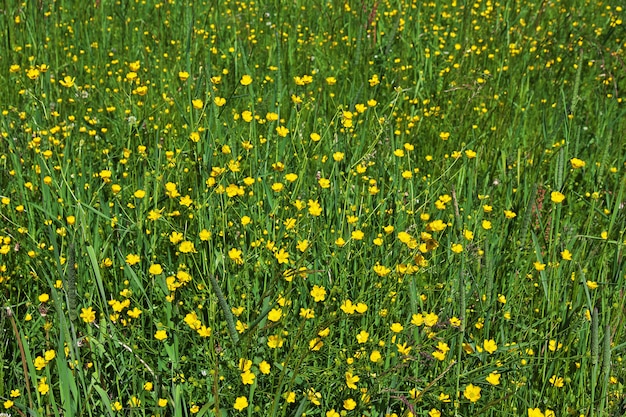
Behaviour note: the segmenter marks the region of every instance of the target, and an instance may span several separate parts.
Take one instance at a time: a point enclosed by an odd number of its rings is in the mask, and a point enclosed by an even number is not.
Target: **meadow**
[[[443,417],[448,416],[616,416],[626,413],[626,266],[626,62],[625,11],[619,0],[438,1],[418,0],[203,1],[183,0],[8,1],[0,5],[0,240],[0,416],[297,416]]]

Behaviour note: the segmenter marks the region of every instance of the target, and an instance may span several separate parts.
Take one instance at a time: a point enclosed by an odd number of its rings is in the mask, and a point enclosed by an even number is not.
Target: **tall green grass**
[[[0,50],[1,143],[0,152],[0,286],[2,291],[0,395],[6,414],[43,416],[336,415],[395,416],[619,415],[624,409],[624,339],[625,155],[623,6],[616,2],[474,2],[276,2],[96,1],[89,4],[62,0],[3,4],[0,23],[6,29]]]

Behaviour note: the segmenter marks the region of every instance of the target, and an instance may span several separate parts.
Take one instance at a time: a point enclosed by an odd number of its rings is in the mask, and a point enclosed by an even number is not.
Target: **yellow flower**
[[[158,275],[162,273],[163,271],[163,270],[160,264],[154,264],[149,267],[149,273],[152,275]]]
[[[269,363],[264,360],[258,364],[260,372],[266,375],[270,373],[271,369],[271,367]]]
[[[280,249],[280,251],[276,253],[275,252],[275,257],[277,260],[279,264],[285,264],[289,262],[289,253],[284,251],[284,249]]]
[[[322,286],[314,285],[311,291],[310,290],[310,295],[313,297],[315,302],[320,302],[325,300],[326,292],[325,288]]]
[[[431,327],[438,323],[438,315],[434,313],[428,313],[424,318],[424,323],[427,327]]]
[[[200,99],[193,99],[192,101],[192,105],[194,109],[202,109],[204,105],[203,101]]]
[[[45,302],[49,301],[49,295],[46,293],[42,293],[44,294],[39,295],[38,300],[42,303],[47,303]]]
[[[184,82],[185,81],[190,77],[190,74],[188,72],[184,71],[180,71],[178,74],[179,79]]]
[[[403,330],[403,326],[399,323],[395,322],[390,327],[390,328],[394,333],[398,333],[402,331]]]
[[[216,96],[214,99],[214,102],[216,106],[221,107],[225,105],[226,103],[226,99],[221,97]]]
[[[553,191],[551,194],[551,201],[557,204],[562,203],[565,199],[565,195],[561,193],[558,191]]]
[[[240,375],[242,380],[242,383],[245,385],[251,385],[253,384],[256,377],[255,376],[251,371],[247,370]]]
[[[251,76],[246,74],[247,75],[243,75],[240,81],[240,83],[244,86],[246,86],[250,85],[253,81],[252,77]]]
[[[528,408],[528,417],[545,417],[544,415],[539,408],[533,408],[535,409]]]
[[[74,86],[75,78],[76,77],[65,76],[64,79],[59,81],[59,82],[63,87],[70,88]]]
[[[346,385],[351,389],[357,389],[356,383],[361,379],[356,375],[353,375],[352,372],[347,372],[345,373]]]
[[[229,250],[228,254],[229,258],[233,261],[238,265],[242,265],[243,264],[242,251],[238,249],[234,248],[233,248]]]
[[[179,247],[179,251],[182,253],[195,253],[196,251],[193,243],[189,241],[185,241],[181,243]]]
[[[277,133],[280,137],[286,137],[289,133],[289,129],[283,126],[279,126],[275,128]]]
[[[483,345],[484,349],[490,354],[494,353],[497,349],[497,345],[495,341],[492,339],[488,340],[484,340]]]
[[[278,308],[274,308],[276,309],[273,309],[269,312],[267,317],[269,321],[275,322],[279,321],[282,316],[282,310]]]
[[[154,336],[157,340],[162,341],[168,338],[167,334],[165,330],[158,330],[155,334]]]
[[[537,261],[533,263],[534,266],[537,271],[541,271],[545,270],[546,264],[542,263],[538,261]]]
[[[3,404],[5,408],[6,409],[10,409],[12,406],[13,408],[14,402],[10,400],[6,400]]]
[[[234,410],[241,411],[248,407],[248,401],[246,397],[244,396],[239,396],[241,397],[237,397],[233,406]]]
[[[86,308],[82,308],[81,310],[81,314],[78,316],[86,323],[91,323],[95,321],[96,317],[96,315],[91,306]]]
[[[563,260],[572,260],[572,253],[568,250],[566,249],[560,253]]]
[[[571,165],[573,169],[577,169],[585,167],[586,163],[586,162],[578,158],[575,158],[575,157],[570,160]]]
[[[496,372],[491,372],[486,378],[487,382],[488,382],[492,385],[499,385],[500,383],[501,374],[500,374]]]
[[[558,388],[563,387],[564,385],[564,379],[561,377],[556,376],[558,375],[552,375],[552,376],[549,380],[550,383],[554,386]]]
[[[37,390],[42,395],[44,395],[48,393],[50,388],[48,384],[46,382],[47,377],[42,377],[40,381],[39,382]]]
[[[465,398],[469,400],[471,402],[477,402],[481,397],[481,388],[474,385],[470,383],[466,387],[463,394]]]
[[[346,399],[348,400],[344,400],[343,405],[344,409],[348,410],[348,411],[352,410],[357,407],[355,406],[357,405],[355,401],[351,398]]]
[[[457,243],[452,245],[451,250],[455,253],[461,253],[463,250],[463,246],[460,244]]]

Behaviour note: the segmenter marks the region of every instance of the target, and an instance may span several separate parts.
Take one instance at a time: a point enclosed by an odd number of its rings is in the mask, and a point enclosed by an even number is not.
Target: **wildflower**
[[[348,410],[349,411],[354,409],[355,408],[357,404],[356,403],[352,398],[347,398],[349,399],[344,400],[343,405],[344,409]]]
[[[245,385],[251,385],[253,384],[256,377],[250,370],[244,372],[239,376],[241,376],[242,382]]]
[[[383,265],[381,265],[377,263],[373,268],[374,272],[379,276],[384,276],[388,275],[391,271],[392,270],[388,268]]]
[[[316,142],[318,142],[321,138],[321,136],[317,133],[311,133],[310,136],[311,141]]]
[[[314,285],[311,291],[310,290],[310,295],[313,297],[315,302],[320,302],[325,300],[326,292],[325,288],[322,286]]]
[[[155,334],[154,336],[157,340],[162,341],[168,338],[167,334],[165,330],[158,330]]]
[[[361,379],[356,375],[353,375],[352,372],[347,372],[345,373],[346,385],[351,389],[357,389],[356,383]]]
[[[363,344],[367,342],[369,337],[369,333],[367,331],[363,330],[356,336],[357,341],[359,344]]]
[[[512,211],[508,210],[504,210],[505,217],[508,219],[512,219],[516,217],[516,213]]]
[[[248,401],[246,397],[244,396],[239,396],[241,397],[237,397],[233,406],[234,410],[241,411],[248,407]]]
[[[322,212],[322,209],[317,200],[309,200],[307,204],[308,204],[308,212],[313,216],[320,216]]]
[[[152,275],[160,275],[163,271],[163,270],[160,264],[154,264],[149,267],[149,273]]]
[[[47,378],[46,377],[42,377],[38,384],[37,391],[42,395],[44,395],[48,393],[50,389],[49,385],[46,382]]]
[[[214,102],[216,106],[221,107],[225,105],[226,103],[226,99],[218,96],[217,95],[214,99]]]
[[[333,408],[326,412],[325,416],[328,417],[340,417],[340,414]],[[9,408],[8,406],[7,408]]]
[[[74,86],[75,78],[76,77],[66,76],[61,81],[60,79],[59,84],[66,88],[70,88]]]
[[[185,241],[181,243],[179,247],[179,251],[182,253],[195,253],[196,251],[193,242],[187,241]]]
[[[275,252],[275,257],[277,260],[279,264],[284,264],[289,262],[289,253],[284,251],[284,249],[280,249],[280,251],[276,253]]]
[[[362,240],[364,236],[364,233],[360,230],[356,230],[351,233],[351,238],[354,240]]]
[[[453,244],[451,247],[452,252],[457,253],[461,253],[463,250],[463,246],[461,244],[455,243],[457,244]]]
[[[371,362],[372,362],[376,363],[381,361],[382,360],[382,356],[380,352],[377,350],[373,350],[371,353],[369,358]]]
[[[587,280],[586,283],[587,287],[591,290],[594,290],[598,288],[598,283],[595,281]]]
[[[81,314],[78,316],[86,323],[91,323],[95,321],[96,317],[96,315],[91,306],[86,308],[82,308],[81,310]]]
[[[184,82],[185,81],[190,77],[190,74],[188,72],[184,71],[180,71],[178,74],[179,79]]]
[[[229,258],[233,261],[238,265],[242,265],[243,264],[242,251],[238,249],[234,248],[233,248],[229,250],[228,254]]]
[[[463,394],[465,398],[469,400],[471,402],[477,402],[481,397],[481,388],[474,385],[470,383],[466,387]]]
[[[4,409],[9,409],[14,406],[14,402],[10,400],[6,400],[3,404],[3,406],[6,408]],[[337,416],[339,416],[338,413]],[[328,413],[327,414],[328,416]]]
[[[554,387],[560,388],[564,386],[564,379],[555,375],[551,375],[553,376],[549,379],[549,381]]]
[[[275,322],[279,321],[282,316],[282,310],[278,308],[276,308],[271,310],[270,311],[267,317],[269,321]]]
[[[533,408],[535,409],[528,408],[528,417],[545,417],[544,412],[543,414],[539,408]]]
[[[276,126],[276,131],[279,137],[286,137],[289,133],[289,129],[283,126],[278,126],[277,128]]]
[[[273,349],[282,347],[284,343],[284,341],[281,336],[273,335],[269,335],[267,343],[268,347],[269,347]]]
[[[586,162],[578,158],[575,158],[575,157],[570,160],[571,165],[573,169],[577,169],[585,167],[586,163]]]
[[[374,74],[368,81],[370,86],[373,87],[379,84],[380,82],[379,78],[377,74]]]
[[[483,220],[481,224],[482,228],[485,230],[490,230],[492,227],[492,225],[491,221],[485,220]]]
[[[43,369],[47,364],[46,360],[42,357],[41,356],[37,356],[34,360],[33,362],[35,367],[38,371]]]
[[[41,303],[45,303],[49,301],[49,295],[46,293],[42,293],[44,294],[39,295],[38,299]]]
[[[501,374],[500,374],[496,372],[492,372],[486,377],[486,381],[490,383],[492,385],[499,385],[500,383]]]
[[[259,369],[262,374],[267,375],[270,373],[271,369],[271,367],[269,363],[264,360],[259,363]]]
[[[246,86],[250,85],[253,81],[252,77],[251,76],[246,74],[247,75],[243,75],[240,81],[241,85]]]
[[[348,299],[349,300],[344,300],[340,308],[343,312],[350,315],[350,314],[354,314],[355,310],[356,310],[356,306]]]
[[[438,321],[438,315],[434,313],[428,313],[424,318],[424,323],[427,327],[431,327],[435,325]]]
[[[447,224],[440,220],[435,220],[435,221],[428,223],[426,229],[429,232],[436,232],[443,231],[447,226]]]
[[[411,346],[407,346],[407,343],[406,342],[402,344],[396,344],[396,348],[397,348],[399,354],[404,356],[408,356],[412,348]]]
[[[494,353],[497,349],[497,345],[495,341],[492,339],[488,340],[484,340],[483,345],[484,349],[490,354]]]
[[[542,263],[538,261],[537,261],[533,263],[534,266],[537,271],[541,271],[545,270],[546,264]]]
[[[193,99],[192,102],[192,107],[195,109],[202,109],[204,105],[203,101],[200,99]]]
[[[390,327],[390,328],[394,333],[398,333],[402,331],[404,329],[402,325],[400,323],[394,322]]]
[[[312,404],[320,406],[321,393],[317,392],[312,388],[310,388],[306,393],[307,398]]]
[[[557,204],[562,203],[565,199],[565,195],[563,194],[558,191],[553,191],[551,194],[551,200],[552,202]]]
[[[567,249],[563,250],[565,251],[560,252],[561,256],[563,260],[568,260],[568,261],[572,260],[572,253]]]
[[[306,239],[302,241],[298,241],[296,246],[298,250],[302,251],[300,252],[305,252],[308,247],[309,247],[309,243]]]

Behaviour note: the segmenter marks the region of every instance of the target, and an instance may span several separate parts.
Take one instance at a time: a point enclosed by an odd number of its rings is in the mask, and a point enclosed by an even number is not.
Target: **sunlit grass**
[[[7,33],[0,49],[1,144],[0,153],[0,285],[2,289],[0,394],[5,414],[38,416],[339,415],[390,416],[598,416],[624,413],[624,333],[626,164],[623,11],[619,2],[430,2],[208,2],[98,1],[88,4],[61,0],[4,5],[0,20]]]

